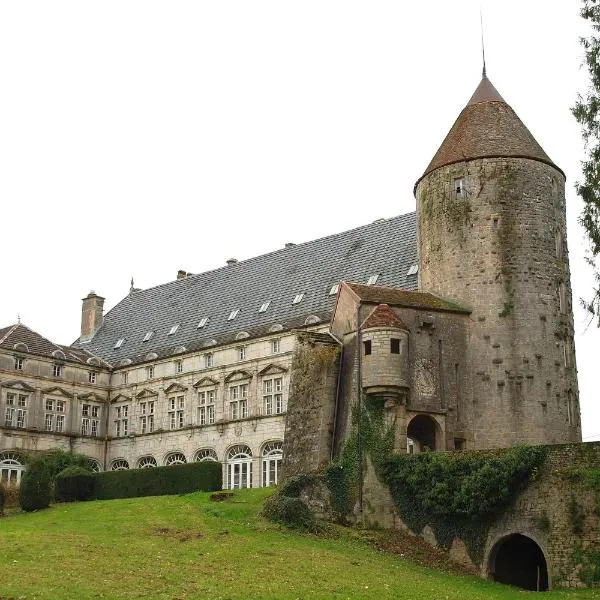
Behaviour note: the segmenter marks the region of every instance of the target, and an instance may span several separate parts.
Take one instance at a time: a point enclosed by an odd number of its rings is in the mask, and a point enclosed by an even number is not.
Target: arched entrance
[[[21,456],[18,453],[10,451],[0,452],[0,482],[7,487],[16,487],[20,484],[21,476],[25,469]]]
[[[416,415],[409,423],[407,429],[407,453],[417,453],[427,451],[436,451],[438,442],[438,426],[434,419],[427,415]]]
[[[495,581],[519,587],[527,590],[548,591],[548,574],[546,561],[543,552],[537,543],[529,537],[519,534],[513,534],[499,540],[490,554],[489,567],[489,574]]]
[[[249,447],[245,445],[236,445],[229,449],[227,456],[227,489],[252,488],[252,453]]]
[[[264,445],[262,453],[262,486],[267,487],[277,485],[283,456],[283,444],[280,440],[273,442],[269,442]]]

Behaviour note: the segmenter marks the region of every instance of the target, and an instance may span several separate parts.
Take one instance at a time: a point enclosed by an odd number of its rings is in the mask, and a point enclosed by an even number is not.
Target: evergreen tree
[[[590,34],[580,39],[585,53],[585,62],[590,80],[588,89],[584,95],[580,95],[572,111],[581,128],[586,150],[586,157],[582,164],[583,180],[576,183],[577,192],[584,202],[584,206],[580,221],[587,234],[590,244],[587,260],[594,268],[596,283],[591,301],[583,303],[587,310],[598,319],[598,323],[600,327],[600,272],[596,261],[600,251],[600,0],[583,0],[583,6],[580,12],[582,17],[591,28]]]

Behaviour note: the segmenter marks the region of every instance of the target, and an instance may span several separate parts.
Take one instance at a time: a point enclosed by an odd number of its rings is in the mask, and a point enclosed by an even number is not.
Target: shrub
[[[173,494],[182,494],[197,491],[214,491],[222,489],[222,466],[219,462],[205,461],[172,466],[93,473],[94,486],[92,495],[93,499],[110,499]]]
[[[4,514],[3,513],[6,500],[6,490],[3,484],[0,481],[0,515]]]
[[[262,512],[263,516],[272,521],[296,528],[311,530],[315,528],[315,519],[312,513],[306,504],[299,498],[295,497],[285,496],[276,492],[274,495],[267,499],[264,505]]]
[[[28,512],[48,507],[50,503],[51,491],[51,483],[50,476],[43,461],[35,460],[29,464],[22,477],[19,490],[19,502],[22,509]]]
[[[79,454],[64,451],[64,450],[57,449],[44,452],[43,454],[33,457],[32,461],[39,461],[44,465],[51,479],[54,480],[57,475],[69,467],[79,467],[88,471],[92,472],[90,460],[87,456]]]
[[[55,479],[55,499],[58,501],[68,502],[86,500],[90,499],[93,493],[94,481],[94,477],[92,472],[79,466],[71,466],[58,473]]]

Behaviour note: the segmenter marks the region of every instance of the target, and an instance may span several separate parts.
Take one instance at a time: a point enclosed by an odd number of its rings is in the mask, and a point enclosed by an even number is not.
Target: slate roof
[[[76,347],[84,348],[118,367],[124,359],[142,363],[148,353],[155,353],[160,357],[171,355],[177,347],[183,346],[188,351],[203,349],[210,340],[215,340],[219,345],[235,341],[237,333],[244,331],[255,337],[267,334],[272,325],[281,324],[283,330],[305,326],[306,316],[313,315],[328,323],[335,304],[336,295],[330,295],[330,288],[342,280],[367,281],[371,275],[379,274],[378,283],[416,290],[417,275],[406,275],[411,266],[417,264],[416,223],[415,212],[388,219],[382,219],[358,228],[305,243],[295,245],[211,271],[190,276],[155,287],[131,293],[106,314],[102,325],[89,343],[74,342]],[[201,329],[197,327],[202,317],[210,317],[207,325]],[[229,321],[228,316],[234,309],[241,309],[235,319]],[[115,350],[114,345],[120,337],[125,339],[121,348]],[[294,296],[304,293],[301,303],[293,304]],[[269,308],[260,314],[259,307],[270,300]],[[142,341],[148,331],[155,331],[148,342]],[[168,335],[170,327],[180,324],[175,334]]]
[[[67,361],[86,364],[87,360],[93,357],[87,350],[56,344],[50,341],[28,327],[21,323],[0,329],[0,348],[11,350],[17,350],[21,353],[31,354],[51,358],[58,358],[53,354],[57,351],[61,351],[64,355]],[[22,346],[15,348],[16,344],[25,344],[27,350]]]
[[[383,303],[375,307],[362,324],[361,329],[365,329],[381,327],[389,327],[408,331],[408,327],[406,325],[387,304]]]
[[[424,176],[438,168],[459,162],[487,157],[505,157],[528,158],[546,163],[561,171],[551,160],[511,107],[507,104],[485,74],[467,105],[460,114],[415,187]]]
[[[412,308],[423,308],[427,310],[455,312],[467,314],[470,314],[470,310],[455,303],[443,299],[429,293],[399,289],[395,287],[377,286],[371,286],[349,282],[344,283],[364,302],[382,304]]]

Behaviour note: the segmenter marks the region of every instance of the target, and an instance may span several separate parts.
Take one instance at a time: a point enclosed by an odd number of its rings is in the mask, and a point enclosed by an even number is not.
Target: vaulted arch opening
[[[546,559],[540,547],[532,538],[519,534],[513,534],[501,539],[495,546],[490,554],[489,567],[489,574],[495,581],[533,591],[548,591],[548,575]]]
[[[434,451],[438,449],[439,439],[439,429],[437,424],[433,418],[427,415],[416,415],[409,423],[407,429],[407,453],[416,453],[430,451]]]

